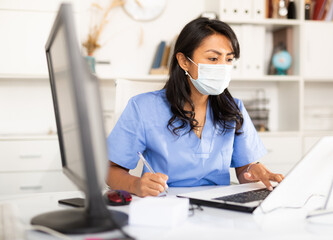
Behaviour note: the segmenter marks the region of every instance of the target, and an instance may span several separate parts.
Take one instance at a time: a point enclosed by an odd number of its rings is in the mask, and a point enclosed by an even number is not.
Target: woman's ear
[[[189,62],[188,60],[183,53],[179,52],[176,55],[177,60],[179,65],[184,71],[188,71],[189,67]]]

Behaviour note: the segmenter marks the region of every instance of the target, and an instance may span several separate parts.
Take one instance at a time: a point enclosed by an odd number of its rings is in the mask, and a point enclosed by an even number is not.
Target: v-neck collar
[[[201,137],[200,139],[193,131],[190,132],[192,139],[194,138],[197,143],[196,146],[196,151],[195,149],[196,154],[205,154],[210,152],[211,143],[213,139],[215,131],[215,129],[213,125],[212,113],[211,112],[210,102],[208,99],[207,106],[205,119],[205,123],[202,130]]]
[[[200,138],[195,134],[193,130],[191,131],[198,140],[201,140],[203,138],[204,132],[206,128],[207,121],[210,117],[210,107],[209,100],[208,98],[207,103],[205,117],[205,121],[203,126],[201,134],[201,138]]]

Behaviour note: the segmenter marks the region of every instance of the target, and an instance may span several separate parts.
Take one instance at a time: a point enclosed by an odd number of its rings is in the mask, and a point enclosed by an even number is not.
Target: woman
[[[239,58],[240,53],[238,41],[233,31],[227,24],[217,20],[210,20],[206,18],[198,18],[187,24],[181,32],[176,42],[170,70],[170,76],[163,90],[138,95],[131,99],[108,138],[108,148],[110,164],[107,182],[112,189],[122,189],[142,197],[151,195],[156,196],[168,187],[185,187],[207,185],[230,185],[229,167],[234,167],[240,183],[255,181],[262,181],[269,190],[273,190],[269,180],[280,182],[285,178],[280,174],[271,173],[263,164],[253,164],[267,153],[256,131],[242,102],[232,97],[227,88],[229,84],[233,60]],[[157,174],[152,174],[145,167],[141,178],[129,175],[128,170],[136,167],[138,160],[137,152],[141,152]]]

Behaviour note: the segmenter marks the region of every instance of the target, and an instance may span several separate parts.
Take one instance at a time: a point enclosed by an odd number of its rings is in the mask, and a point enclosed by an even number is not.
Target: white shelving
[[[295,159],[299,158],[307,152],[322,136],[333,135],[333,103],[333,68],[329,65],[330,61],[330,57],[333,53],[333,22],[309,21],[304,20],[304,0],[296,0],[297,15],[297,19],[293,20],[283,19],[262,19],[238,20],[223,18],[223,12],[220,13],[220,18],[233,26],[238,26],[247,25],[264,27],[266,32],[266,39],[274,30],[285,28],[292,28],[293,38],[293,67],[292,65],[294,75],[282,76],[269,76],[265,75],[252,77],[251,76],[241,77],[237,77],[233,79],[235,88],[230,91],[236,90],[234,95],[237,96],[237,88],[244,86],[244,88],[265,88],[270,98],[270,125],[272,132],[259,133],[265,144],[269,149],[269,154],[262,160],[268,165],[284,171],[291,167]],[[256,47],[264,47],[266,51],[271,51],[271,47],[266,40],[265,45]],[[219,9],[221,1],[215,1],[215,9]],[[241,44],[241,58],[242,56],[242,42]],[[284,147],[279,149],[279,145]],[[287,153],[283,156],[282,152]],[[276,166],[279,164],[282,168]]]
[[[229,19],[223,19],[223,21],[227,22],[230,24],[245,24],[243,23],[250,24],[260,25],[279,26],[289,26],[298,25],[302,22],[300,20],[284,19],[257,19],[241,20],[233,19],[227,20]]]

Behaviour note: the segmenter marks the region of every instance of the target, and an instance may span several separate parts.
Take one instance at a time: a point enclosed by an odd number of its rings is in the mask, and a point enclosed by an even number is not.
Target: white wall
[[[96,56],[97,60],[111,60],[110,66],[101,68],[97,67],[97,71],[102,71],[107,72],[113,75],[123,75],[148,74],[150,68],[152,63],[157,46],[161,40],[171,41],[180,31],[186,23],[200,15],[204,10],[205,4],[205,0],[168,0],[166,8],[160,17],[155,20],[148,22],[140,22],[132,20],[121,7],[115,8],[110,12],[110,22],[104,30],[101,40],[102,48],[96,52]],[[87,34],[89,20],[89,11],[90,3],[86,1],[82,9],[81,36],[84,41]],[[140,44],[140,39],[142,35],[142,44]],[[106,6],[105,1],[100,1]]]
[[[27,1],[21,0],[0,0],[0,50],[1,54],[0,63],[0,135],[39,134],[46,134],[50,131],[56,131],[50,87],[47,79],[16,79],[12,77],[7,78],[4,76],[10,76],[41,75],[47,76],[47,69],[45,53],[45,44],[52,26],[60,0],[32,0]],[[189,0],[168,0],[167,7],[161,16],[152,22],[138,22],[131,19],[121,7],[113,9],[110,16],[110,22],[104,30],[101,40],[102,47],[96,54],[97,60],[110,60],[111,64],[101,69],[105,73],[114,75],[140,75],[148,73],[158,44],[161,40],[169,41],[175,37],[186,23],[200,15],[204,8],[204,0],[193,1]],[[78,34],[85,41],[89,24],[89,8],[92,2],[98,2],[106,7],[110,0],[90,1],[70,0],[75,3],[74,8]],[[110,84],[104,84],[102,91],[103,99],[107,99],[106,95],[114,93]],[[105,113],[112,111],[113,107],[109,101],[104,100]],[[142,45],[138,44],[142,32]]]

